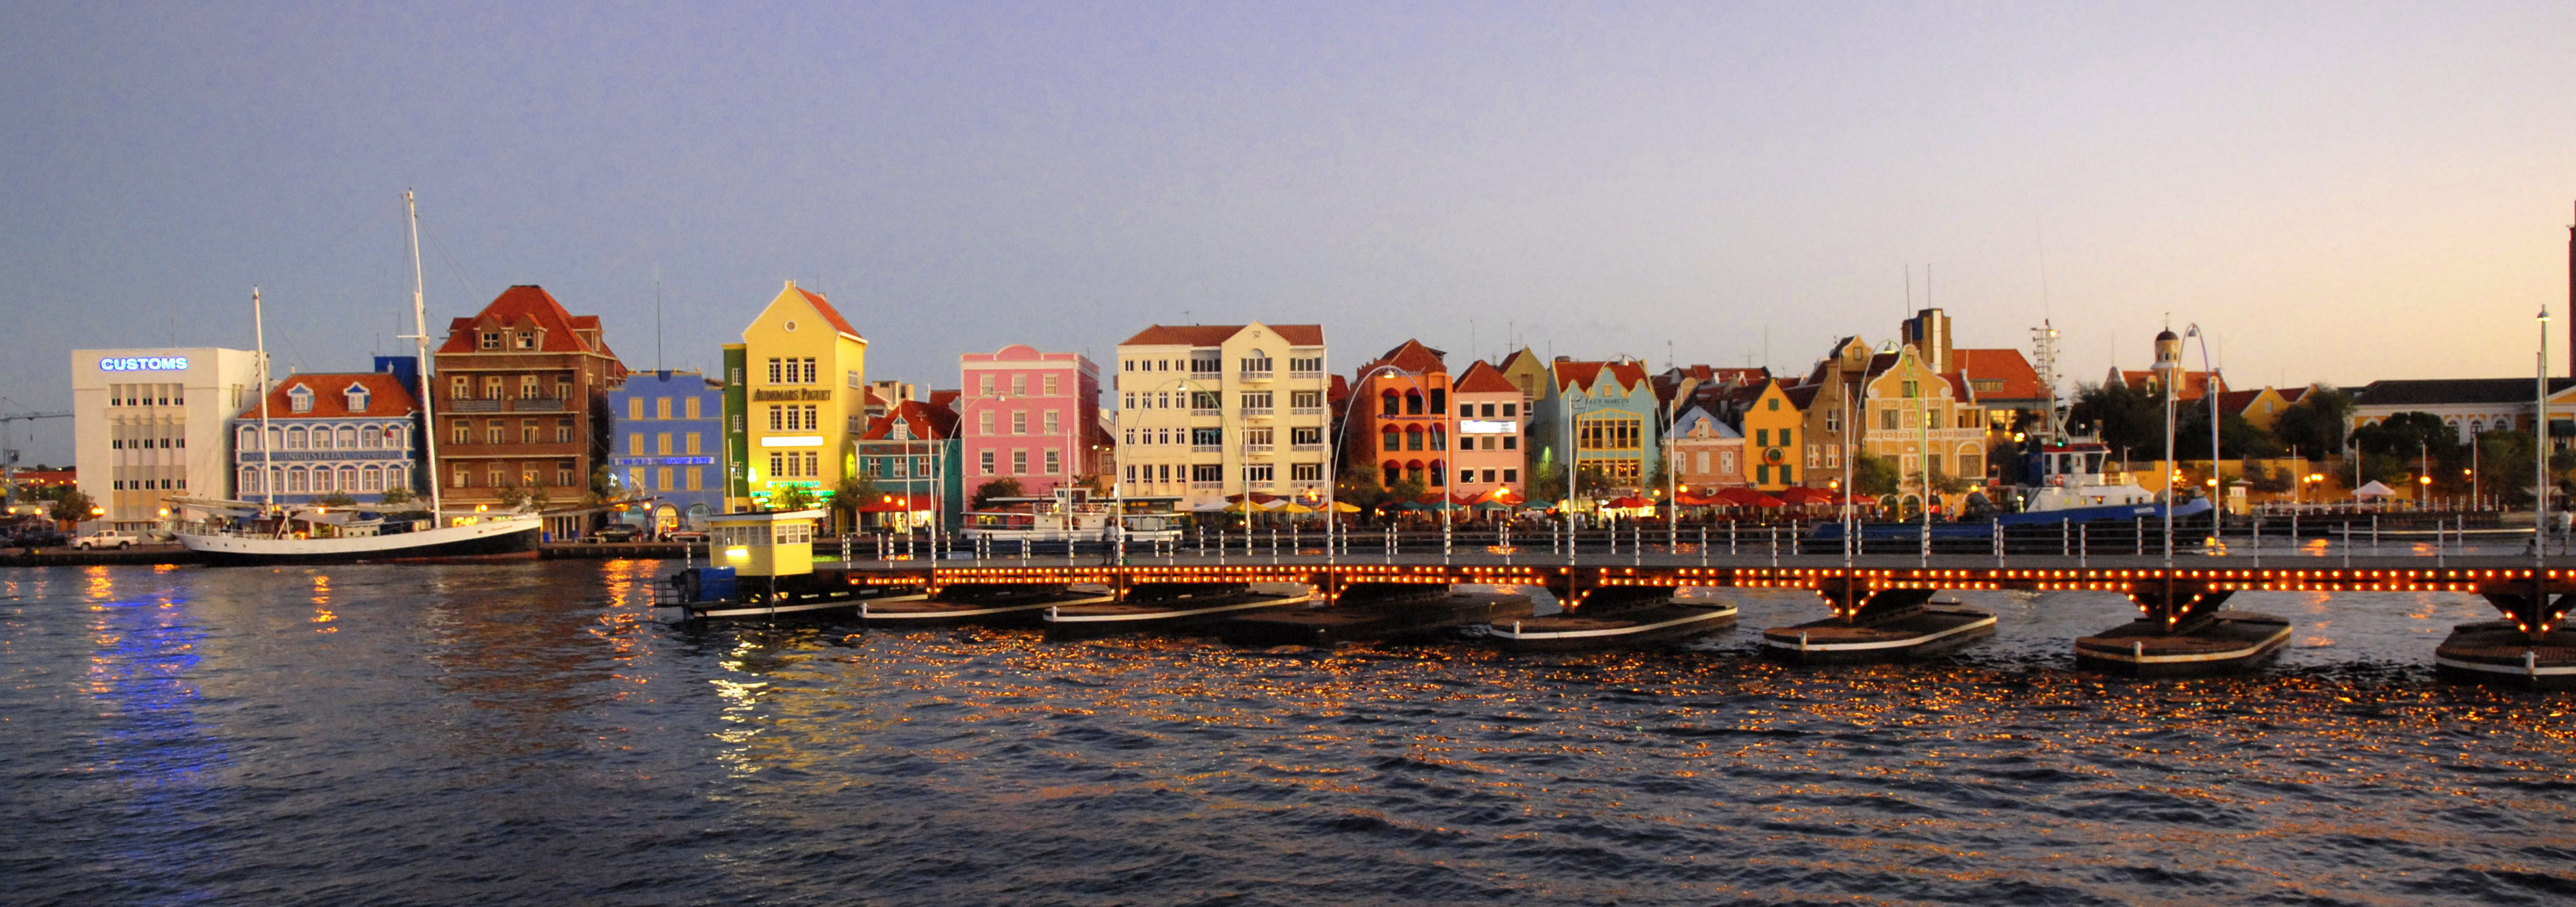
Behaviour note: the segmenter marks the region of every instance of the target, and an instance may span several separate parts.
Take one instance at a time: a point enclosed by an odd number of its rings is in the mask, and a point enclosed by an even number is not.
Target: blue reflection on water
[[[191,676],[200,663],[207,632],[190,618],[185,599],[165,594],[135,600],[113,600],[114,590],[101,580],[92,585],[93,649],[87,673],[87,693],[104,708],[91,742],[90,772],[94,808],[119,818],[99,857],[140,902],[170,904],[207,902],[217,893],[190,883],[210,871],[218,855],[207,821],[218,798],[217,775],[231,760],[214,731],[196,719],[203,696]]]

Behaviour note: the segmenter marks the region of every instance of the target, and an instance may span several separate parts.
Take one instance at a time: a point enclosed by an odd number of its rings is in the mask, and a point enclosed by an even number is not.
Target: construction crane
[[[20,459],[20,451],[8,445],[8,440],[15,422],[69,417],[73,414],[67,411],[48,412],[0,413],[0,502],[16,503],[17,485],[15,479],[15,469]]]

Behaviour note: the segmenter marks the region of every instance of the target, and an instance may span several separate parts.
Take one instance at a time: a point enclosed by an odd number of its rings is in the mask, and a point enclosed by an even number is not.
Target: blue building
[[[693,371],[635,371],[607,395],[611,424],[610,487],[642,501],[617,515],[620,521],[661,532],[677,529],[704,529],[706,517],[724,513],[723,384]]]
[[[363,504],[378,503],[388,491],[421,492],[416,360],[409,357],[377,357],[375,373],[301,373],[278,380],[265,398],[231,419],[235,497],[240,500],[285,505],[314,504],[338,494]]]
[[[1559,360],[1551,364],[1550,390],[1533,403],[1531,423],[1535,452],[1534,472],[1561,468],[1571,454],[1577,470],[1600,472],[1614,489],[1643,489],[1663,456],[1662,405],[1642,365],[1635,362],[1582,362]]]

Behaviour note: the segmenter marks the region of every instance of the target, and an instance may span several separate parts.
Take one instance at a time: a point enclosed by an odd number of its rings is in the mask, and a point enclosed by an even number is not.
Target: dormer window
[[[516,338],[516,350],[533,350],[537,348],[536,335],[531,331],[520,331]]]
[[[289,391],[290,405],[291,411],[300,413],[312,411],[314,396],[309,388],[299,384]]]
[[[485,331],[480,333],[478,348],[482,350],[498,350],[502,348],[502,334],[498,331]]]
[[[350,412],[361,413],[367,411],[369,400],[369,393],[363,385],[353,384],[344,391],[345,405]]]
[[[898,421],[891,426],[890,435],[891,440],[909,440],[913,438],[908,422]]]

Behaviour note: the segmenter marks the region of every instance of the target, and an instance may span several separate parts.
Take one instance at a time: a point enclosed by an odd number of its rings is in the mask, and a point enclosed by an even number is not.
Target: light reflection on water
[[[1031,629],[881,631],[829,624],[693,627],[662,623],[641,588],[661,567],[640,562],[329,571],[19,571],[0,616],[1,704],[10,744],[78,738],[84,746],[10,746],[0,764],[22,780],[104,765],[200,793],[177,825],[146,809],[93,809],[84,784],[24,787],[0,815],[33,837],[0,864],[42,899],[148,900],[169,892],[234,903],[344,903],[392,893],[428,902],[1457,902],[1701,903],[1726,899],[2011,903],[2286,900],[2401,904],[2439,898],[2547,900],[2573,890],[2569,698],[2436,685],[2425,662],[2450,623],[2487,616],[2473,597],[2441,594],[2248,593],[2230,605],[2294,617],[2299,641],[2272,670],[2232,679],[2132,683],[2073,672],[2070,640],[2128,619],[2116,594],[1963,593],[2003,618],[1998,638],[1934,664],[1792,669],[1753,657],[1757,628],[1823,616],[1811,594],[1696,590],[1743,606],[1742,628],[1674,651],[1513,657],[1466,644],[1236,651],[1198,640],[1135,638],[1048,644]],[[122,863],[79,857],[101,839],[133,843]],[[75,690],[42,673],[65,660],[90,666]],[[325,591],[339,634],[306,629]],[[166,733],[137,735],[133,714],[159,715]]]

